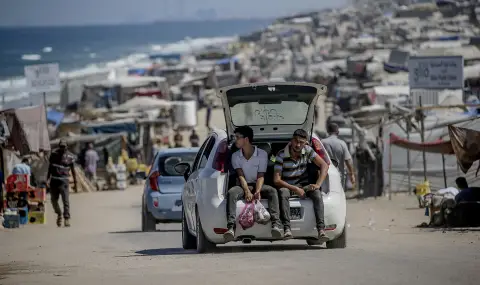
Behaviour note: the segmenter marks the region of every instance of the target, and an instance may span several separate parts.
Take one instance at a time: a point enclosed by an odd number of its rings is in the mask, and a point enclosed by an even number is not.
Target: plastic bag
[[[254,203],[247,203],[238,218],[238,223],[242,226],[243,230],[245,230],[253,226],[255,222],[255,217],[254,219],[255,213],[255,207]]]
[[[271,217],[269,213],[260,201],[255,201],[255,221],[260,224],[266,224],[269,222]]]

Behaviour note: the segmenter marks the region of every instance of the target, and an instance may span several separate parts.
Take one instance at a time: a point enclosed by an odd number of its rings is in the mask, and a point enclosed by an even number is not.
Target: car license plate
[[[291,220],[297,220],[301,219],[302,215],[301,217],[301,208],[297,207],[298,208],[290,208],[290,214]]]

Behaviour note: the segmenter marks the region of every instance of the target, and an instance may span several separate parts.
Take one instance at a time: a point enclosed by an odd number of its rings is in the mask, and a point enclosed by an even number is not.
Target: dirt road
[[[348,249],[330,250],[306,246],[304,241],[295,241],[272,243],[255,243],[251,245],[233,244],[221,246],[215,254],[200,255],[181,249],[181,233],[179,224],[157,225],[157,232],[149,233],[140,232],[141,186],[122,191],[101,192],[72,195],[72,228],[55,228],[53,212],[49,210],[48,225],[31,225],[17,230],[5,230],[0,232],[0,284],[72,284],[177,284],[247,284],[318,284],[323,280],[329,284],[436,284],[477,284],[480,276],[480,232],[448,232],[423,230],[411,228],[423,220],[422,210],[416,209],[414,199],[407,196],[395,196],[391,202],[385,199],[350,202],[348,206]]]

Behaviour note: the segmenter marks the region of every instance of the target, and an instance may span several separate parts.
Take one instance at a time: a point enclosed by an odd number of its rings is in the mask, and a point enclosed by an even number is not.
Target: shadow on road
[[[141,233],[147,233],[140,230],[128,230],[124,231],[117,231],[109,232],[109,234],[124,234]],[[155,232],[181,232],[181,229],[158,229],[160,230],[156,230]]]
[[[259,252],[282,251],[288,251],[311,250],[318,250],[323,249],[322,247],[302,245],[252,245],[248,246],[221,246],[216,248],[212,253],[216,254],[237,253]],[[144,250],[136,251],[136,255],[124,256],[118,256],[121,257],[137,257],[142,255],[147,256],[157,256],[180,255],[189,255],[198,254],[193,250],[185,250],[182,248],[162,248],[158,249],[148,249]]]

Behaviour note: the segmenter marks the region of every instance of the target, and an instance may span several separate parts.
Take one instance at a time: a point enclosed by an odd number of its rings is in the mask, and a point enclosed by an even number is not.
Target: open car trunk
[[[227,134],[232,137],[235,127],[247,125],[253,129],[255,140],[274,139],[290,139],[295,129],[303,129],[311,134],[315,120],[314,115],[314,108],[319,96],[326,94],[327,88],[323,85],[307,83],[283,83],[244,84],[232,86],[220,89],[219,94],[221,97],[226,122]]]

